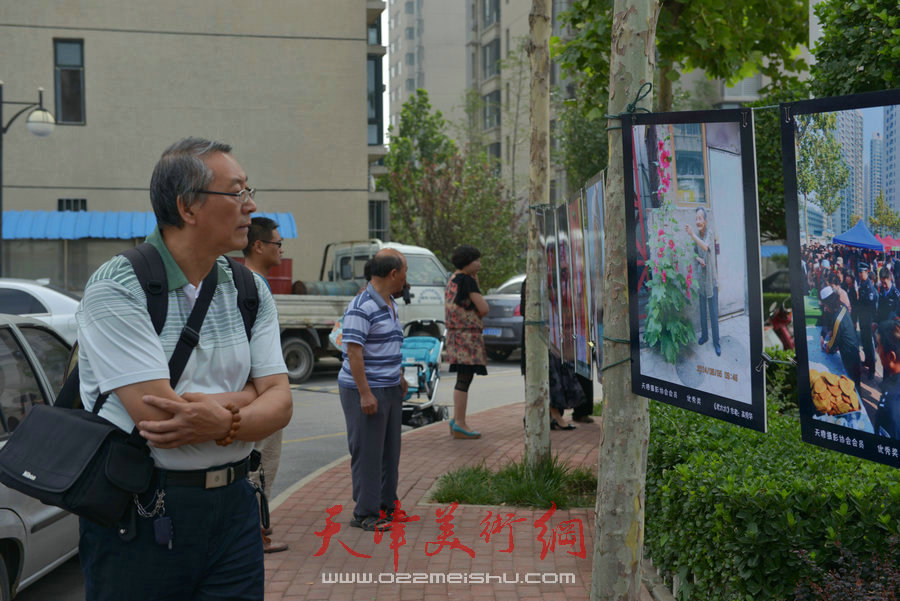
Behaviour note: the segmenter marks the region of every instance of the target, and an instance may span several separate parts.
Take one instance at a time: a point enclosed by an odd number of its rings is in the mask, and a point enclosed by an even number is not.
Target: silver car
[[[0,278],[0,313],[28,316],[33,317],[50,325],[70,344],[74,344],[76,337],[76,329],[75,313],[80,300],[70,292],[54,287],[45,279],[33,280],[10,278]]]
[[[520,301],[521,287],[525,277],[523,273],[509,279],[495,289],[491,289],[484,297],[489,306],[489,312],[483,319],[483,338],[487,353],[490,358],[501,361],[507,359],[512,352],[521,347],[524,318]]]
[[[18,591],[31,584],[77,553],[79,536],[77,519],[74,515],[0,485],[0,600],[8,600]],[[26,317],[0,314],[0,447],[35,404],[52,403],[62,383],[70,346],[58,333],[42,321]]]

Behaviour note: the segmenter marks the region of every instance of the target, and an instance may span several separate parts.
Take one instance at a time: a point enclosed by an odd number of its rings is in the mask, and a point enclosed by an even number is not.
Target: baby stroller
[[[414,427],[419,427],[448,418],[447,408],[435,404],[436,393],[440,378],[440,364],[446,331],[443,322],[435,320],[413,320],[404,325],[404,338],[401,347],[403,376],[408,384],[408,392],[403,400],[402,411],[402,424]]]

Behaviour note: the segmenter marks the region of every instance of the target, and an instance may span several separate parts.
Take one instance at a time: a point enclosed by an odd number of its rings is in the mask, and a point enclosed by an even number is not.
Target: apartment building
[[[5,2],[0,5],[0,73],[5,101],[31,100],[42,85],[45,105],[56,117],[55,131],[44,139],[30,135],[21,117],[3,137],[3,211],[77,211],[139,214],[150,210],[148,190],[151,171],[162,150],[179,138],[193,134],[228,142],[250,178],[260,211],[280,215],[285,222],[285,255],[293,260],[293,279],[316,280],[324,246],[333,240],[366,238],[373,229],[370,219],[387,200],[370,191],[370,166],[383,155],[380,65],[383,55],[379,22],[386,3],[375,0],[221,2],[214,0],[140,2],[136,0],[83,0],[79,2]],[[62,278],[75,288],[103,259],[144,237],[142,232],[117,233],[95,228],[80,239],[35,227],[27,236],[4,241],[3,276]],[[7,104],[4,113],[7,121],[15,109]]]
[[[461,122],[464,117],[464,95],[466,83],[465,54],[466,33],[465,24],[466,4],[464,0],[427,1],[421,0],[388,0],[390,124],[397,127],[403,103],[420,88],[426,89],[434,109],[439,110],[447,120],[454,123]]]

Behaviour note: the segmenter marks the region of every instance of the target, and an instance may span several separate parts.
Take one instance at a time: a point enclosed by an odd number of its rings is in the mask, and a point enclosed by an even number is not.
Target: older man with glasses
[[[226,144],[190,137],[169,147],[160,158],[151,178],[150,195],[158,226],[146,240],[158,251],[166,272],[168,312],[164,329],[157,335],[148,312],[145,294],[128,260],[118,255],[105,263],[90,278],[77,314],[81,391],[87,410],[102,391],[111,393],[99,414],[128,432],[136,427],[149,444],[155,467],[149,491],[135,498],[133,526],[111,529],[83,519],[79,547],[87,600],[110,599],[123,600],[194,599],[263,600],[264,588],[263,555],[256,488],[246,477],[254,441],[262,440],[287,425],[292,413],[291,393],[280,348],[280,333],[272,295],[257,277],[258,311],[248,340],[245,331],[234,278],[225,253],[245,248],[255,206],[253,189],[247,186],[247,176]],[[215,286],[196,346],[175,389],[170,386],[168,361],[198,297],[206,300],[209,285]]]

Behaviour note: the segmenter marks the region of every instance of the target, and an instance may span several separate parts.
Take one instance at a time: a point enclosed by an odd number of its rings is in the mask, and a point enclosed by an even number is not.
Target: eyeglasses
[[[235,193],[214,191],[201,189],[194,192],[200,193],[227,196],[236,198],[241,205],[245,204],[255,198],[256,189],[252,188],[246,188]]]
[[[275,245],[280,248],[282,247],[282,242],[281,240],[277,241],[270,241],[258,240],[261,242],[265,244],[270,244]]]

